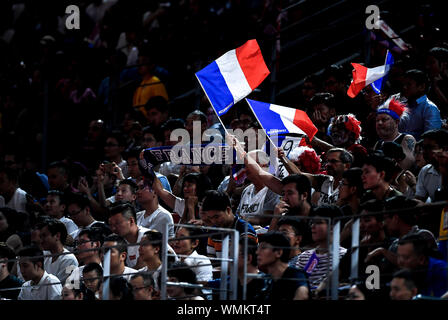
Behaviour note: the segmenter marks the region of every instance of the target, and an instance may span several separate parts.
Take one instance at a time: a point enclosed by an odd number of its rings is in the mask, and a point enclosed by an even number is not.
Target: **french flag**
[[[235,49],[229,51],[213,62],[195,74],[211,104],[219,116],[224,114],[235,104],[251,93],[270,73],[265,63],[259,46],[256,40],[254,39],[248,41],[243,45]]]
[[[268,136],[293,134],[294,135],[307,135],[311,141],[318,130],[306,113],[301,110],[253,100],[247,99],[246,100],[253,111],[258,121],[264,129]]]
[[[356,63],[351,63],[354,68],[352,72],[353,80],[347,92],[348,96],[354,98],[362,89],[371,84],[373,89],[376,93],[380,93],[381,91],[383,81],[385,78],[394,62],[392,54],[388,51],[386,55],[386,61],[384,65],[372,68],[368,68]]]

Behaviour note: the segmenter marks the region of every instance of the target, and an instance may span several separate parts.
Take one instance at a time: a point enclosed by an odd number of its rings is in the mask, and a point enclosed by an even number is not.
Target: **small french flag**
[[[348,96],[353,98],[364,88],[370,84],[374,84],[372,86],[375,92],[380,93],[381,88],[383,79],[388,73],[394,61],[392,54],[388,51],[386,55],[386,61],[384,65],[372,68],[368,68],[356,63],[351,63],[354,68],[352,72],[353,80],[347,92]]]
[[[311,141],[318,130],[306,113],[301,110],[253,100],[245,99],[248,103],[261,125],[265,130],[268,136],[291,134],[307,135]]]
[[[237,185],[239,185],[243,183],[246,177],[246,173],[244,165],[240,164],[233,164],[232,167],[232,175]]]
[[[224,114],[235,104],[251,93],[270,73],[265,63],[259,46],[256,40],[254,39],[248,41],[243,45],[235,49],[229,51],[213,62],[195,74],[211,104],[219,116]]]

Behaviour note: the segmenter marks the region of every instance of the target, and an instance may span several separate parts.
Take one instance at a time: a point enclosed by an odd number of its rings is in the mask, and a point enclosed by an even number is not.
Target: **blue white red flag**
[[[252,109],[256,117],[268,136],[295,135],[300,136],[307,135],[311,141],[318,130],[306,113],[301,110],[253,100],[247,99],[246,100]]]
[[[254,39],[248,41],[243,45],[235,49],[229,51],[213,62],[195,74],[216,113],[220,116],[224,114],[235,104],[251,93],[270,73],[265,63],[259,46],[256,40]]]
[[[372,87],[378,94],[381,89],[383,79],[388,73],[394,61],[392,54],[388,51],[386,55],[386,61],[384,65],[372,68],[368,68],[362,65],[355,63],[351,63],[354,68],[352,72],[353,79],[347,93],[352,99],[363,89],[370,84],[374,84]]]

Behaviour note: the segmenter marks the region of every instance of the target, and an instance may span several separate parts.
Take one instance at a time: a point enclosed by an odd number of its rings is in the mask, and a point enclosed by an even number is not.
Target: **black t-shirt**
[[[293,267],[288,267],[283,274],[281,278],[276,281],[269,277],[264,280],[264,286],[260,293],[261,294],[254,299],[257,300],[264,301],[273,300],[293,300],[295,296],[296,290],[301,286],[306,286],[309,290],[309,283],[305,272]]]
[[[254,300],[261,292],[261,291],[264,287],[265,282],[264,279],[260,278],[254,278],[256,279],[252,279],[248,284],[247,282],[246,291],[246,300]],[[243,287],[240,281],[238,281],[238,300],[244,299],[243,298]],[[260,272],[258,273],[264,275],[266,275],[264,273]]]
[[[21,287],[23,283],[23,281],[12,275],[8,275],[4,280],[0,281],[0,289],[6,289],[10,288]],[[20,292],[20,288],[16,290],[12,290],[0,291],[0,297],[13,300],[17,300],[17,298]]]

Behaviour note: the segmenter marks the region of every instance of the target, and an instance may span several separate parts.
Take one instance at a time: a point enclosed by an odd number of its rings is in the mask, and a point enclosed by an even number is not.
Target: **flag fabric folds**
[[[195,74],[216,113],[220,116],[224,114],[235,104],[251,93],[270,73],[265,63],[259,46],[256,40],[254,39],[248,41],[243,45],[235,49],[229,51],[213,62]]]
[[[354,68],[352,72],[353,79],[347,93],[352,99],[364,88],[369,85],[373,83],[372,88],[378,93],[380,92],[383,80],[383,79],[388,73],[391,67],[394,62],[392,54],[388,51],[386,57],[386,61],[384,65],[372,68],[368,68],[356,63],[351,63]]]
[[[291,134],[302,135],[306,134],[309,138],[311,140],[318,131],[306,113],[301,110],[253,100],[246,99],[253,112],[268,136]]]

